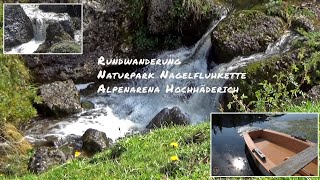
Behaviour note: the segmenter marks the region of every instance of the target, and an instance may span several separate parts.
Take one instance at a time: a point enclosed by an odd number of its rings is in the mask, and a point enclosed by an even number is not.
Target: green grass
[[[36,111],[32,104],[34,100],[39,102],[39,98],[36,96],[37,90],[35,87],[30,84],[32,78],[21,57],[16,55],[2,55],[2,26],[1,24],[0,35],[0,48],[1,52],[0,57],[0,122],[10,122],[16,124],[20,123],[27,120],[36,115]],[[3,5],[4,4],[0,3],[0,12],[2,12]],[[2,18],[1,23],[2,25]]]
[[[110,154],[116,154],[114,150],[108,150],[98,154],[91,158],[79,158],[71,161],[64,165],[52,169],[45,173],[38,176],[37,175],[29,174],[22,177],[15,177],[18,179],[168,179],[166,178],[175,179],[207,179],[210,175],[210,123],[206,122],[195,126],[179,127],[174,127],[155,130],[145,135],[137,135],[119,140],[118,145],[126,149],[118,158],[112,158]],[[196,133],[202,133],[199,143],[187,143]],[[178,155],[180,160],[171,164],[170,156]],[[171,142],[178,142],[179,146],[176,148],[170,147]]]
[[[289,105],[286,109],[287,112],[312,112],[319,113],[320,111],[320,102],[314,102],[308,101],[299,105]]]

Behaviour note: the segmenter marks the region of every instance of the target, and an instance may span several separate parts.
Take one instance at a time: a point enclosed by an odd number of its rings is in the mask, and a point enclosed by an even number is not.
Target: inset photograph
[[[211,115],[211,176],[318,176],[318,114],[308,113],[258,114],[230,113],[217,113]]]
[[[4,38],[3,40],[4,54],[82,54],[83,49],[82,28],[82,4],[78,3],[56,4],[58,3],[40,4],[14,4],[6,3],[4,6]]]

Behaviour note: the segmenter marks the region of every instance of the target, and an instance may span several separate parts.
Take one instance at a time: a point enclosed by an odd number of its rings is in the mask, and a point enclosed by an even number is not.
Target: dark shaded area
[[[67,13],[72,17],[77,17],[81,18],[81,5],[58,5],[54,4],[56,5],[39,5],[39,9],[40,9],[45,12],[49,12],[62,13]]]

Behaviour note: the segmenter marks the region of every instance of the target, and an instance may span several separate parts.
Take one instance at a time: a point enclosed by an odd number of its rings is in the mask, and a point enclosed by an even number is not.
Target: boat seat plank
[[[274,174],[276,176],[289,176],[293,175],[297,172],[302,169],[306,166],[318,156],[318,147],[316,146],[312,146],[295,155],[283,162],[279,165],[271,169],[270,168],[270,172]]]

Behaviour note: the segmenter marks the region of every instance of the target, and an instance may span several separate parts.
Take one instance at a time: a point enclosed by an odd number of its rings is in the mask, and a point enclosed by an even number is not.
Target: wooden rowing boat
[[[318,146],[314,143],[306,140],[275,131],[269,130],[259,130],[255,131],[252,131],[244,134],[244,139],[250,153],[253,158],[255,163],[259,169],[264,175],[273,176],[318,176]]]

